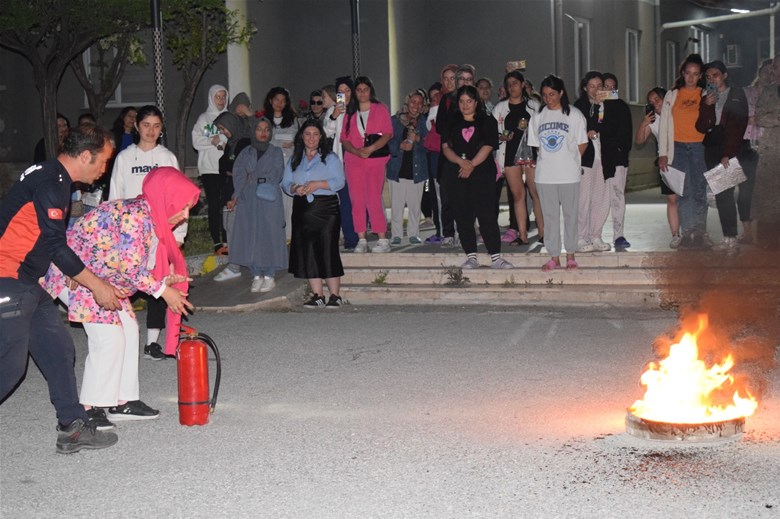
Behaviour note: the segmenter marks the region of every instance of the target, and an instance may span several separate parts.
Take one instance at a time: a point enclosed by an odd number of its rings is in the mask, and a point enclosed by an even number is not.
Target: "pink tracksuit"
[[[344,151],[344,166],[352,207],[352,214],[355,231],[363,234],[367,229],[366,211],[371,222],[373,232],[384,234],[387,230],[387,222],[383,205],[382,194],[385,179],[386,167],[390,157],[372,158],[361,158],[351,153]],[[365,134],[375,134],[392,135],[392,124],[388,108],[382,103],[372,103],[367,120],[365,120]],[[364,137],[361,133],[360,111],[350,116],[349,125],[349,133],[347,133],[347,120],[343,124],[340,138],[341,142],[349,141],[356,149],[364,146]]]

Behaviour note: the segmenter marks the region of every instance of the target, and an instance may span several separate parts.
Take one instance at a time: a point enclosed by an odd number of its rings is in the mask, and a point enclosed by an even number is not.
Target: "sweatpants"
[[[624,237],[625,201],[625,190],[627,179],[627,166],[617,166],[614,177],[607,179],[606,183],[609,194],[609,205],[611,213],[613,228],[613,241],[619,237]]]
[[[86,358],[80,397],[81,404],[99,407],[117,406],[118,401],[133,401],[139,399],[139,379],[138,375],[139,353],[139,327],[136,319],[126,312],[119,309],[120,325],[92,323],[83,323],[88,340],[88,354]]]
[[[419,236],[420,230],[421,204],[425,183],[421,182],[415,184],[413,180],[409,179],[399,179],[399,181],[389,181],[391,198],[391,232],[393,237],[403,238],[403,223],[404,207],[408,207],[409,217],[407,227],[407,233],[408,237]]]
[[[578,215],[578,240],[591,243],[597,239],[601,239],[603,228],[610,210],[610,198],[608,184],[604,179],[601,164],[597,159],[591,168],[583,166],[579,192]],[[547,244],[547,235],[545,231],[545,244]]]
[[[562,210],[564,221],[564,238],[563,243],[568,254],[574,254],[577,248],[578,232],[577,216],[579,204],[580,182],[563,184],[544,184],[536,182],[539,195],[545,227],[545,246],[551,257],[558,257],[561,253],[561,226],[560,215]]]
[[[457,227],[463,250],[467,254],[477,252],[477,240],[474,225],[477,220],[488,253],[492,255],[501,252],[500,232],[497,219],[498,215],[495,209],[495,190],[496,186],[494,169],[485,168],[481,170],[475,170],[468,179],[457,178],[457,171],[446,171],[442,177],[442,187],[448,194],[451,200]]]
[[[360,233],[366,233],[367,227],[366,212],[371,223],[372,231],[382,235],[387,232],[387,223],[383,205],[382,194],[385,178],[385,170],[387,159],[383,158],[369,158],[365,159],[357,159],[357,164],[353,159],[346,163],[345,174],[349,190],[349,194],[352,205],[352,214],[355,232]]]

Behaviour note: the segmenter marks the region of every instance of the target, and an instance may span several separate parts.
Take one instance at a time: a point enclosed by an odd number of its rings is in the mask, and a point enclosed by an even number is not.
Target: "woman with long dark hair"
[[[678,201],[681,230],[680,248],[707,248],[711,245],[706,234],[706,223],[708,206],[706,196],[707,183],[704,174],[707,170],[704,157],[704,134],[696,128],[700,104],[704,95],[704,64],[699,54],[690,54],[682,63],[673,89],[666,93],[661,113],[659,132],[659,167],[663,173],[671,166],[685,173],[683,192]]]
[[[339,253],[339,229],[340,217],[337,191],[344,185],[344,170],[338,157],[330,151],[325,133],[320,122],[316,120],[306,120],[296,134],[294,151],[291,161],[286,164],[282,184],[284,191],[293,197],[292,233],[288,271],[298,278],[308,280],[312,295],[303,307],[338,309],[342,304],[340,293],[340,278],[344,273]],[[323,279],[330,294],[326,304],[323,288]]]
[[[360,238],[354,252],[363,253],[367,252],[367,227],[366,212],[371,223],[372,230],[378,234],[379,238],[377,245],[372,248],[372,252],[385,253],[390,251],[389,241],[386,237],[387,223],[383,205],[382,194],[385,177],[385,169],[390,157],[389,151],[386,146],[393,135],[392,124],[388,108],[377,99],[374,86],[370,78],[362,76],[356,78],[354,84],[354,94],[347,109],[345,122],[342,129],[341,140],[344,152],[344,167],[352,205],[352,213],[355,230]]]
[[[579,190],[581,175],[581,158],[588,144],[587,128],[585,118],[577,108],[570,105],[563,80],[551,74],[542,81],[541,85],[545,108],[533,115],[529,124],[529,145],[539,148],[536,172],[536,181],[546,225],[545,245],[552,258],[541,268],[546,272],[563,268],[560,261],[561,248],[560,217],[562,210],[564,219],[564,243],[567,253],[566,270],[573,270],[579,268],[575,259],[578,235]]]
[[[146,177],[153,169],[166,166],[178,169],[179,165],[175,155],[159,142],[164,128],[162,112],[155,105],[146,105],[137,110],[135,126],[138,135],[138,143],[130,145],[115,157],[111,176],[108,200],[125,199],[133,199],[142,194],[143,186]],[[144,350],[144,357],[153,360],[166,359],[159,338],[165,325],[165,302],[160,299],[141,294],[147,301],[146,323],[147,327],[147,338]],[[188,230],[186,221],[174,229],[173,234],[178,243],[183,244]]]
[[[731,88],[728,82],[728,70],[723,62],[716,60],[706,65],[705,74],[708,87],[708,94],[701,103],[699,117],[696,124],[697,129],[705,133],[704,148],[706,166],[709,170],[720,164],[727,168],[730,159],[736,157],[742,146],[743,137],[748,123],[748,105],[743,89]],[[724,238],[722,242],[715,246],[715,250],[736,251],[738,245],[737,206],[735,198],[735,186],[716,194],[716,203]]]
[[[478,268],[477,251],[477,241],[474,225],[477,220],[485,246],[491,258],[491,268],[505,269],[514,267],[501,256],[501,243],[495,201],[496,181],[496,168],[492,153],[498,146],[498,126],[493,116],[487,113],[475,87],[466,84],[456,91],[457,108],[442,142],[442,156],[446,159],[443,163],[441,181],[450,198],[463,249],[467,257],[461,268],[471,269]]]
[[[529,174],[533,166],[515,164],[515,157],[531,116],[540,109],[540,105],[533,99],[529,99],[524,87],[525,78],[519,70],[512,70],[505,75],[503,82],[508,98],[499,102],[491,112],[497,122],[500,142],[496,157],[499,167],[503,170],[511,196],[516,228],[508,236],[509,242],[518,245],[528,244],[526,197],[526,188],[524,178],[524,169],[530,180],[533,175]],[[544,235],[543,219],[535,186],[532,192],[529,188],[533,204],[539,237]]]
[[[138,135],[135,126],[137,114],[137,109],[131,105],[123,108],[113,124],[112,129],[114,136],[117,153],[125,149],[136,141]]]
[[[660,116],[663,106],[663,100],[667,92],[666,88],[660,87],[655,87],[647,93],[646,114],[636,131],[635,142],[638,146],[645,143],[652,134],[658,142],[658,136],[660,121]],[[675,249],[678,247],[681,241],[678,206],[677,207],[678,198],[676,194],[659,175],[660,188],[662,195],[666,196],[667,215],[667,219],[672,238],[669,245],[670,248]]]
[[[293,142],[299,126],[295,111],[292,106],[289,92],[285,87],[277,86],[269,90],[264,101],[264,114],[273,124],[273,136],[271,144],[281,149],[285,163],[291,159],[293,148]],[[284,214],[286,239],[290,240],[292,201],[284,196]]]

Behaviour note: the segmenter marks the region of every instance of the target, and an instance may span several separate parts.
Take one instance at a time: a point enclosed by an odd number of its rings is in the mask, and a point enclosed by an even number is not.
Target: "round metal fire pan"
[[[638,417],[627,410],[625,422],[627,433],[637,438],[667,442],[704,443],[735,441],[741,438],[745,423],[745,417],[736,418],[731,420],[716,422],[693,424],[670,423],[653,421]]]

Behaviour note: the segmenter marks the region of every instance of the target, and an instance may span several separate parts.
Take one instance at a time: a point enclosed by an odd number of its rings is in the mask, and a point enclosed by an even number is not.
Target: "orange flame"
[[[727,372],[735,365],[730,353],[722,363],[707,368],[704,362],[698,358],[697,338],[707,326],[707,316],[703,314],[699,316],[699,327],[695,333],[685,333],[679,343],[672,345],[668,356],[658,363],[650,363],[648,370],[643,373],[640,380],[647,389],[643,400],[637,400],[629,410],[636,416],[654,421],[685,424],[719,422],[752,415],[759,404],[748,392],[746,397],[740,396],[738,389],[733,392],[732,403],[724,402],[717,403],[713,392],[730,391],[734,384],[734,378]]]

